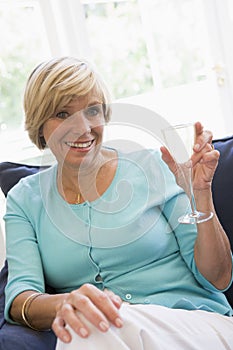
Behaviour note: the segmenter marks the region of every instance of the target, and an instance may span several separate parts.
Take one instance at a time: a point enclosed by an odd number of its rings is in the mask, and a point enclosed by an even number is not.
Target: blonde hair
[[[87,61],[82,60],[72,57],[61,57],[52,59],[42,63],[34,69],[29,78],[26,85],[24,96],[25,127],[32,142],[40,149],[44,149],[46,145],[42,132],[43,126],[46,121],[53,116],[56,110],[61,108],[68,104],[74,97],[84,96],[93,90],[98,94],[102,101],[104,108],[104,113],[105,121],[109,122],[111,111],[109,106],[110,102],[110,95],[103,81]]]

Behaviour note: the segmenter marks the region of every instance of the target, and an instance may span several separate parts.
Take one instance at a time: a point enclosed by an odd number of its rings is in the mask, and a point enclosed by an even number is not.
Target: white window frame
[[[230,23],[229,7],[232,0],[203,0],[206,16],[207,23],[210,35],[209,34],[210,43],[215,64],[210,68],[215,69],[216,65],[222,67],[222,72],[220,72],[224,79],[224,86],[219,91],[224,120],[226,127],[229,125],[232,132],[233,99],[233,39],[232,41],[233,33],[233,23]],[[232,13],[233,11],[233,5],[232,7]]]
[[[84,3],[102,3],[110,1],[96,0],[39,0],[44,18],[52,53],[55,57],[66,54],[86,58],[92,60],[92,54],[86,27],[83,6]],[[233,27],[229,20],[228,5],[230,0],[203,0],[206,12],[207,25],[211,34],[210,37],[213,55],[216,64],[220,64],[224,59],[223,73],[226,78],[224,86],[219,92],[223,111],[225,125],[232,125],[233,105],[233,43],[232,39],[233,35]],[[153,79],[154,81],[156,76],[156,80],[155,89],[159,89],[158,70],[155,65],[155,54],[150,43],[150,34],[146,28],[146,23],[144,23],[145,31],[145,39],[148,50]],[[146,0],[138,0],[139,8],[141,12],[143,21],[143,9],[146,4]],[[143,96],[139,96],[139,101],[143,101]],[[133,101],[135,97],[130,97],[129,101]]]
[[[83,7],[80,0],[39,0],[41,7],[42,13],[44,17],[44,21],[47,32],[48,38],[53,56],[60,56],[67,55],[91,58],[91,52],[85,22],[85,16],[83,11]]]
[[[115,2],[111,0],[38,0],[44,20],[44,22],[52,56],[59,56],[68,55],[86,58],[92,61],[92,54],[86,24],[83,4],[94,3]],[[220,92],[221,104],[224,111],[223,115],[225,125],[230,127],[229,130],[232,131],[233,100],[233,43],[232,39],[233,35],[233,26],[229,18],[228,7],[231,0],[202,0],[205,6],[209,29],[211,33],[210,37],[213,54],[216,64],[221,64],[224,59],[223,73],[226,78],[225,85]],[[144,23],[146,41],[152,73],[153,80],[156,80],[155,89],[159,88],[158,70],[156,66],[155,54],[153,51],[153,45],[150,45],[150,34],[146,29],[146,23]],[[145,94],[138,96],[133,96],[125,100],[126,102],[138,104],[150,107],[148,103],[151,97]],[[30,144],[26,153],[29,159],[33,159],[38,157],[38,152]],[[138,0],[139,8],[141,12],[143,24],[143,10],[146,5],[146,0]],[[14,0],[1,0],[2,3],[8,3]],[[117,0],[124,2],[125,0]]]

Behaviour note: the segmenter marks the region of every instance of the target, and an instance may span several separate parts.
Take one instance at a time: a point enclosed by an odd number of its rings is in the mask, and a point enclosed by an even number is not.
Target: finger
[[[98,289],[97,288],[97,293],[95,294],[95,298],[91,301],[94,303],[98,310],[102,310],[101,311],[111,323],[118,327],[122,327],[123,323],[121,318],[119,314],[119,310],[112,301],[110,297],[105,293]],[[88,297],[92,298],[93,293]],[[95,287],[91,285],[91,289]]]
[[[218,151],[212,148],[211,144],[208,143],[203,149],[198,152],[196,152],[192,155],[191,159],[192,161],[192,165],[195,166],[198,162],[203,163],[203,158],[207,159],[211,159],[215,160],[219,158],[220,154]]]
[[[119,309],[121,306],[123,302],[121,298],[117,295],[111,291],[107,289],[104,290],[104,291],[109,297],[115,306]]]
[[[175,174],[177,171],[177,165],[174,159],[167,148],[163,146],[160,149],[162,154],[162,158],[164,162],[168,165],[169,169]]]
[[[115,326],[120,327],[122,326],[122,321],[119,315],[119,311],[117,307],[113,303],[107,294],[90,284],[85,284],[78,290],[80,292],[74,291],[70,293],[70,301],[73,306],[76,310],[81,312],[90,322],[104,332],[108,330],[110,326],[109,322],[113,323]]]
[[[85,317],[85,318],[98,328],[100,330],[104,332],[108,330],[110,326],[109,322],[107,318],[102,310],[98,309],[95,304],[91,301],[89,297],[82,295],[78,295],[78,296],[74,302],[74,305],[77,311],[81,312]]]
[[[199,152],[205,147],[207,143],[212,144],[213,135],[211,131],[207,130],[205,130],[200,122],[196,122],[198,123],[195,123],[195,144],[193,148],[194,152]]]
[[[216,165],[218,162],[220,156],[220,152],[217,150],[212,149],[211,151],[204,154],[200,162],[200,163],[205,164],[209,163],[212,164]]]
[[[203,125],[199,122],[197,122],[194,124],[195,130],[195,132],[197,136],[201,135],[202,134],[204,129]]]
[[[65,324],[62,318],[57,316],[54,320],[52,324],[52,328],[57,337],[62,341],[66,343],[69,343],[71,340],[71,334],[66,330],[65,325]]]
[[[53,323],[53,329],[56,333],[57,335],[66,339],[66,342],[68,342],[72,339],[70,334],[65,327],[66,324],[69,324],[72,329],[78,334],[82,337],[85,338],[89,335],[89,331],[88,327],[84,324],[78,316],[75,309],[73,308],[71,304],[66,301],[64,301],[58,313],[58,314]]]
[[[194,124],[195,130],[195,135],[197,136],[201,135],[204,129],[203,125],[199,122],[197,122]]]

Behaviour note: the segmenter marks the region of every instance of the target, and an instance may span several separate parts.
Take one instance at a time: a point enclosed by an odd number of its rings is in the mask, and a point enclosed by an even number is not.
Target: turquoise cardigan
[[[6,297],[5,317],[10,323],[9,309],[14,298],[20,293],[28,289],[44,292],[45,282],[59,293],[68,292],[78,288],[85,283],[90,283],[101,289],[107,288],[119,295],[122,299],[131,303],[159,304],[172,308],[180,308],[190,310],[201,309],[231,316],[232,310],[225,296],[200,274],[194,260],[194,243],[197,235],[196,226],[178,224],[177,218],[188,210],[189,204],[187,197],[181,189],[176,185],[174,177],[162,159],[159,151],[143,150],[126,154],[118,152],[118,167],[112,183],[103,195],[95,201],[76,205],[65,202],[58,192],[56,184],[57,165],[37,174],[22,179],[9,193],[7,199],[7,209],[4,217],[6,224],[6,242],[9,271],[8,283],[5,291]]]

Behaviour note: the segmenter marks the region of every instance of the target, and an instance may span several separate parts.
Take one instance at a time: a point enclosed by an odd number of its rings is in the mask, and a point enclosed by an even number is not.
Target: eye
[[[58,112],[56,115],[57,118],[61,119],[65,119],[69,117],[69,113],[64,111],[60,111],[62,112]]]
[[[85,109],[84,111],[84,115],[87,117],[95,117],[100,115],[101,113],[102,115],[102,105],[100,104],[98,105],[91,106]]]

